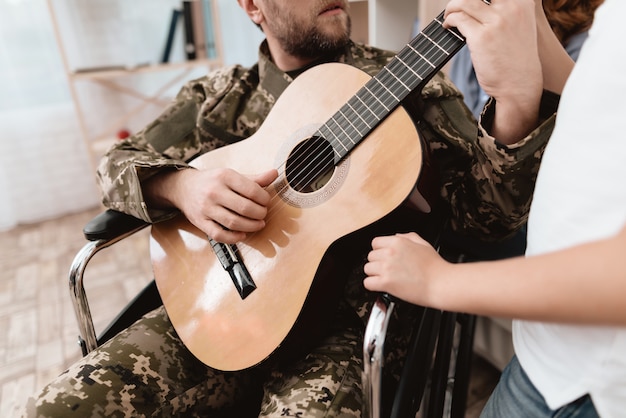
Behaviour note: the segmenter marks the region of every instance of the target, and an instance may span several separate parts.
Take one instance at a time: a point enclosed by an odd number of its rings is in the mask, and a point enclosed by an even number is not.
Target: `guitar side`
[[[419,175],[422,159],[419,136],[410,118],[402,108],[395,110],[354,149],[345,160],[337,165],[329,181],[320,189],[313,192],[301,192],[293,189],[285,173],[284,163],[297,145],[306,140],[371,78],[352,66],[334,63],[316,66],[299,76],[282,94],[258,132],[246,140],[209,152],[192,161],[192,166],[201,169],[228,167],[243,173],[259,173],[273,167],[279,170],[279,179],[268,187],[272,197],[265,228],[236,246],[257,288],[244,299],[240,297],[228,273],[224,271],[205,235],[181,216],[153,226],[151,237],[151,254],[156,282],[172,324],[185,345],[200,360],[211,367],[227,371],[249,368],[268,358],[295,329],[321,260],[329,246],[338,239],[379,219],[400,205],[414,187]]]

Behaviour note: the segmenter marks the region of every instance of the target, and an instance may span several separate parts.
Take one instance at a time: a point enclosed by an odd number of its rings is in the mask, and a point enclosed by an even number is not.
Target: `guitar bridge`
[[[241,298],[244,299],[257,288],[243,262],[241,262],[237,256],[237,247],[234,245],[220,243],[210,238],[208,239],[214,251],[224,270],[228,272]]]

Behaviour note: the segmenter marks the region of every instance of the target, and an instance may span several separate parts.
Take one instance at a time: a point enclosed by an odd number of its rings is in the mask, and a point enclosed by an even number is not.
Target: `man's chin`
[[[340,25],[336,24],[330,26],[321,27],[319,32],[322,37],[332,43],[340,44],[344,43],[348,41],[350,37],[350,26],[348,21]]]
[[[344,12],[342,14],[332,15],[334,16],[322,17],[318,22],[318,28],[323,32],[344,32],[349,30],[351,25],[351,21],[349,16]]]

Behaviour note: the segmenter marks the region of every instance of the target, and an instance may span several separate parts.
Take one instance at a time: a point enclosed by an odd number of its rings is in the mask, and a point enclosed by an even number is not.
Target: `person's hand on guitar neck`
[[[165,208],[177,207],[189,221],[205,233],[209,237],[219,242],[232,244],[245,239],[246,234],[261,230],[265,225],[265,218],[267,214],[267,206],[270,202],[270,193],[264,189],[276,179],[277,171],[273,169],[260,174],[247,176],[230,169],[218,169],[208,170],[187,169],[167,171],[156,175],[147,181],[143,187],[144,197],[149,206]]]
[[[457,28],[465,36],[479,83],[485,92],[496,100],[495,118],[491,127],[486,127],[499,142],[509,145],[517,142],[538,126],[539,105],[544,88],[559,93],[573,64],[567,54],[550,28],[542,8],[540,0],[522,0],[518,1],[500,0],[451,0],[446,8],[444,26]]]

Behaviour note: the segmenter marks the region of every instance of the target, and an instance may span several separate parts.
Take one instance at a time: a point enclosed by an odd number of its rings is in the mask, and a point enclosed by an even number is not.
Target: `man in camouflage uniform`
[[[269,196],[263,188],[275,179],[273,170],[249,178],[230,170],[192,170],[187,162],[215,148],[247,138],[258,130],[282,92],[303,70],[324,62],[341,62],[361,69],[374,76],[395,54],[349,42],[348,0],[339,2],[278,0],[239,0],[240,4],[267,37],[261,46],[258,63],[250,68],[238,66],[222,69],[186,84],[168,109],[144,130],[115,145],[103,159],[98,172],[106,206],[151,222],[164,221],[181,210],[191,222],[215,240],[233,243],[262,228]],[[158,308],[74,365],[28,402],[26,416],[40,417],[131,416],[240,416],[361,417],[362,332],[373,296],[363,288],[363,265],[370,241],[344,244],[352,262],[338,270],[347,278],[345,288],[325,334],[306,347],[306,352],[287,361],[274,360],[240,372],[221,372],[205,366],[188,351],[178,337],[163,307]],[[427,146],[441,183],[438,193],[445,204],[441,211],[450,217],[452,227],[493,241],[511,234],[525,221],[542,150],[551,132],[556,103],[548,92],[528,89],[527,95],[535,95],[529,123],[523,123],[525,114],[521,110],[514,121],[498,119],[508,99],[520,93],[509,86],[499,100],[498,113],[492,101],[487,107],[478,126],[455,87],[439,73],[421,90],[404,101]],[[541,71],[530,72],[521,62],[537,64],[536,47],[530,51],[512,64],[541,86]],[[405,329],[388,343],[391,361],[402,358]],[[509,74],[502,72],[487,76],[506,78]],[[503,62],[513,59],[501,50]],[[203,190],[189,191],[201,182]]]

